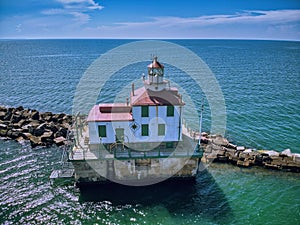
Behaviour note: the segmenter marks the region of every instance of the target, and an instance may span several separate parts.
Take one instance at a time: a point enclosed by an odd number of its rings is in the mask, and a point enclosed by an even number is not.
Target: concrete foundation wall
[[[120,160],[113,160],[109,161],[101,160],[73,162],[75,169],[75,176],[76,180],[80,179],[80,178],[91,181],[99,181],[104,180],[107,178],[117,180],[138,180],[148,178],[173,177],[171,176],[180,177],[191,177],[196,175],[198,166],[198,158],[165,158],[163,159],[142,159]]]

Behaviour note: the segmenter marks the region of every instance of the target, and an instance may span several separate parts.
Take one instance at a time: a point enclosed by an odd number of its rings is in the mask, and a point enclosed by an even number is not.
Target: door
[[[115,129],[116,135],[116,142],[124,142],[124,128],[117,128]]]

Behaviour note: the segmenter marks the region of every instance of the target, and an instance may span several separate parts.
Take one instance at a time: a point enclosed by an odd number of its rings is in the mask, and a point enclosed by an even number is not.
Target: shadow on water
[[[80,188],[80,202],[89,202],[110,201],[113,205],[136,204],[140,205],[143,207],[149,207],[157,205],[160,205],[166,208],[172,216],[181,215],[189,217],[192,216],[198,216],[212,220],[215,222],[224,224],[229,223],[233,216],[231,208],[225,195],[212,176],[207,170],[204,170],[198,174],[196,180],[183,181],[173,180],[168,180],[154,185],[137,187],[138,186],[126,186],[114,183],[94,185],[86,185]]]

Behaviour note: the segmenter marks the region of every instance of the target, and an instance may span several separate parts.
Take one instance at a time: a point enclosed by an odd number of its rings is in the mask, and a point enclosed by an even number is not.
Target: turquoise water
[[[61,150],[55,147],[50,148],[32,149],[28,146],[22,146],[14,142],[0,140],[0,224],[56,224],[59,220],[63,224],[243,224],[300,224],[300,180],[299,174],[254,169],[241,169],[226,165],[212,165],[206,170],[200,173],[195,183],[182,184],[166,183],[134,190],[116,185],[90,188],[87,192],[80,192],[70,184],[51,186],[48,179],[52,169],[58,168]],[[289,148],[294,152],[300,153],[300,46],[299,42],[263,41],[197,40],[178,40],[174,42],[192,50],[207,63],[219,82],[225,98],[227,114],[227,136],[236,143],[259,149],[275,149],[280,151]],[[71,113],[73,94],[83,73],[96,58],[110,49],[130,41],[119,40],[2,40],[0,44],[0,104],[10,106],[22,106],[46,111]],[[105,86],[100,99],[107,102],[111,101],[119,88],[140,76],[148,62],[128,66],[118,71]],[[174,67],[169,67],[167,77],[182,86],[194,100],[196,105],[200,107],[201,94],[189,78]],[[210,131],[210,109],[205,101],[204,130]],[[190,118],[186,118],[192,126],[194,121]],[[120,87],[112,89],[111,83]],[[128,75],[128,70],[137,72]]]

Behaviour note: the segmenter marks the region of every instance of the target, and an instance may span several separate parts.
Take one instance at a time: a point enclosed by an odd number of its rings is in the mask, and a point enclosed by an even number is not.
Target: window
[[[99,137],[107,137],[106,134],[106,125],[99,125],[98,128]]]
[[[148,136],[149,134],[149,129],[148,124],[142,124],[142,136]]]
[[[158,136],[164,136],[165,134],[165,124],[158,124]]]
[[[141,106],[141,111],[142,109],[141,113],[141,116],[144,117],[149,117],[149,106]]]
[[[167,106],[167,116],[169,117],[173,117],[174,115],[174,107],[172,104],[171,106]]]

